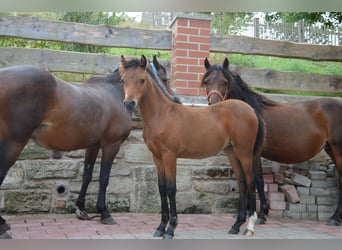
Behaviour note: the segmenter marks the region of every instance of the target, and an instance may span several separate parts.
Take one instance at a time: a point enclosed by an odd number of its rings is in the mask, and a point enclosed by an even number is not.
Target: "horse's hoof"
[[[75,213],[76,213],[77,218],[81,220],[89,220],[90,218],[86,211],[84,211],[86,210],[82,211],[79,209],[77,209]]]
[[[231,228],[228,233],[231,234],[238,234],[239,232],[240,231],[233,228]]]
[[[105,219],[101,219],[101,222],[102,224],[111,225],[117,224],[117,222],[111,217],[109,217]]]
[[[331,226],[340,226],[341,224],[341,222],[336,220],[330,219],[326,224],[326,225]]]
[[[165,233],[164,231],[156,230],[156,231],[153,236],[154,237],[162,237],[166,234]]]
[[[246,228],[246,229],[243,234],[243,235],[248,236],[254,236],[254,232]]]
[[[59,151],[55,151],[53,150],[51,154],[52,158],[55,159],[61,159],[63,155],[63,152]]]
[[[5,232],[0,235],[0,239],[12,239],[12,236],[6,232]]]
[[[173,239],[174,236],[169,234],[164,234],[163,239]]]
[[[9,225],[5,222],[2,222],[4,223],[0,225],[0,235],[1,235],[7,231],[11,229]]]
[[[256,220],[256,224],[261,225],[262,224],[266,224],[266,218],[260,218],[260,217]]]

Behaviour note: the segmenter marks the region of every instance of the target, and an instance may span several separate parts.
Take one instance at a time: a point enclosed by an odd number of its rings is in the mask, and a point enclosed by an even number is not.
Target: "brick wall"
[[[201,95],[205,96],[205,91],[200,85],[201,78],[205,71],[203,63],[204,58],[209,57],[210,43],[210,19],[206,17],[187,17],[177,16],[170,25],[172,32],[171,66],[172,82],[171,87],[175,90],[178,95],[185,95],[196,96]]]

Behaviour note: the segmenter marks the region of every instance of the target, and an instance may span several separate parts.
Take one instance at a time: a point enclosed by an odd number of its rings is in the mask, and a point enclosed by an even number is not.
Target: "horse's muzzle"
[[[136,109],[136,105],[137,106],[135,101],[133,100],[127,100],[129,101],[124,101],[124,105],[126,109],[130,112],[132,112]]]

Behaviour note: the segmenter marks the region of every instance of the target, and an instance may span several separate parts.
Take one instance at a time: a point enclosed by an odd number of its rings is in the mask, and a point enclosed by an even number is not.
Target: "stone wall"
[[[21,154],[19,159],[9,171],[0,189],[0,210],[6,214],[25,213],[74,213],[76,200],[82,183],[83,164],[85,150],[65,152],[59,160],[53,157],[50,151],[38,146],[30,141]],[[332,215],[337,203],[338,188],[335,167],[323,152],[310,160],[301,164],[285,165],[263,159],[265,189],[270,207],[270,217],[289,217],[295,219],[312,219],[325,220]],[[111,212],[159,213],[160,209],[160,201],[157,183],[157,177],[151,154],[143,141],[141,127],[142,123],[140,117],[133,117],[134,128],[129,137],[123,144],[113,164],[107,190],[107,206]],[[184,159],[177,159],[177,205],[179,213],[235,213],[238,206],[239,189],[228,160],[224,154],[220,153],[216,156],[200,160]],[[90,184],[86,198],[86,207],[89,212],[96,212],[96,207],[101,151],[94,169],[93,180]],[[182,98],[186,103],[204,103],[205,100],[190,99]]]
[[[9,171],[0,189],[0,210],[8,214],[17,213],[39,213],[43,212],[60,213],[73,213],[75,209],[75,204],[82,180],[84,150],[65,152],[61,159],[54,159],[51,155],[51,151],[47,150],[29,142],[22,153],[19,159]],[[118,212],[122,211],[156,213],[160,212],[160,206],[156,172],[152,160],[151,154],[143,142],[140,129],[134,129],[126,142],[124,142],[113,164],[107,192],[107,204],[111,212]],[[178,159],[177,176],[177,200],[179,212],[200,213],[213,213],[234,212],[237,206],[238,188],[225,155],[221,154],[217,156],[201,160]],[[86,205],[90,212],[94,212],[97,198],[100,156],[99,155],[95,168],[92,182],[89,187]]]

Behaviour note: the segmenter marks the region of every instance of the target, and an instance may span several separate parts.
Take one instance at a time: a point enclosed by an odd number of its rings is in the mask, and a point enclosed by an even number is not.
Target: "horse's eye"
[[[204,79],[203,82],[203,84],[207,85],[208,83],[208,79]]]
[[[142,85],[145,83],[145,79],[141,79],[140,82]]]

